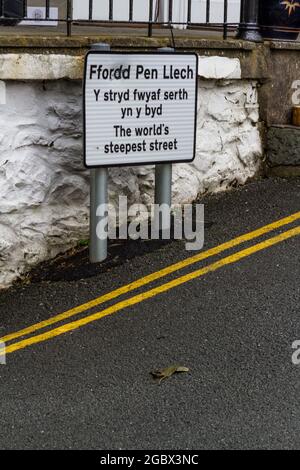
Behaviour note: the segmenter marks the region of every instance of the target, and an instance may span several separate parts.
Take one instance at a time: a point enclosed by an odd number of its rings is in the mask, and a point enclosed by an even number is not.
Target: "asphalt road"
[[[300,449],[300,366],[292,364],[292,343],[300,338],[299,282],[300,238],[295,236],[282,242],[132,306],[69,332],[8,354],[6,365],[0,366],[0,449],[193,449]],[[111,247],[111,259],[101,267],[88,267],[85,250],[68,260],[57,262],[36,272],[30,283],[18,285],[0,294],[1,337],[48,318],[194,254],[185,252],[183,242],[174,242],[163,244],[130,244],[129,249]],[[263,180],[229,193],[204,199],[207,220],[205,250],[294,213],[300,210],[300,178],[289,180]],[[299,220],[205,261],[195,264],[140,289],[139,294],[239,251],[299,226]],[[191,369],[190,374],[175,375],[158,386],[149,374],[151,370],[178,363]],[[79,314],[81,319],[119,301],[118,299]]]

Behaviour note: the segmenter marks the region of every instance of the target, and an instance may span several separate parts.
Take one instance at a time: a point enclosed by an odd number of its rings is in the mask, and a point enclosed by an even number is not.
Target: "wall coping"
[[[81,80],[84,72],[84,55],[79,56],[60,54],[32,54],[24,53],[18,54],[12,53],[10,54],[0,54],[0,80],[51,80],[64,79]],[[219,80],[224,79],[241,79],[242,77],[240,60],[236,58],[231,58],[215,56],[209,57],[199,56],[199,65],[198,74],[200,78]]]
[[[155,48],[167,46],[171,46],[169,37],[162,37],[155,36],[150,38],[143,36],[117,35],[113,35],[73,36],[69,37],[65,36],[56,36],[52,35],[46,36],[25,36],[9,34],[7,35],[0,35],[0,52],[16,50],[26,52],[34,50],[41,53],[41,49],[45,49],[44,54],[48,49],[61,51],[61,49],[66,49],[69,54],[75,51],[80,54],[80,49],[88,49],[92,43],[99,42],[104,42],[109,43],[112,47],[123,48]],[[262,45],[268,48],[276,50],[300,50],[300,42],[296,41],[290,41],[272,40],[261,43],[257,43],[230,38],[226,40],[212,38],[180,37],[176,37],[176,47],[179,49],[203,49],[252,51]]]
[[[110,44],[114,48],[126,49],[130,48],[135,49],[135,48],[154,49],[160,47],[171,46],[169,37],[154,37],[150,38],[143,36],[138,36],[116,35],[112,36],[108,35],[86,36],[21,36],[8,35],[4,36],[0,36],[0,52],[12,52],[12,49],[16,51],[20,49],[24,52],[29,52],[29,50],[35,50],[41,53],[41,49],[45,49],[44,54],[50,49],[51,51],[57,49],[61,54],[61,49],[65,49],[65,53],[76,50],[79,54],[81,49],[88,49],[90,45],[96,42],[105,42]],[[197,49],[236,50],[251,51],[256,48],[256,43],[234,39],[225,40],[219,39],[207,39],[191,37],[184,38],[182,37],[176,37],[176,47],[179,49]]]

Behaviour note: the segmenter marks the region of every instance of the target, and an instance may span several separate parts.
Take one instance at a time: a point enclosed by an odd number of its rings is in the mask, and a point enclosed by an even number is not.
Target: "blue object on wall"
[[[259,21],[261,26],[261,33],[264,38],[270,38],[294,40],[297,39],[300,29],[300,0],[261,0],[260,3]]]

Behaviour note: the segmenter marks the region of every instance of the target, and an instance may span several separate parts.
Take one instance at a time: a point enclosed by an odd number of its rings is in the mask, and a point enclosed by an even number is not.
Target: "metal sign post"
[[[104,167],[93,169],[91,169],[90,176],[91,174],[90,203],[90,251],[89,251],[91,263],[96,263],[104,261],[108,255],[108,223],[104,229],[101,237],[98,237],[97,232],[97,224],[107,216],[105,213],[97,216],[97,211],[100,207],[104,208],[107,203],[108,205],[108,169]],[[110,51],[110,45],[105,43],[96,43],[91,46],[91,50],[96,51]]]
[[[167,163],[165,164],[156,165],[155,170],[155,204],[160,205],[167,205],[171,211],[172,199],[172,163]],[[158,221],[159,227],[162,231],[166,230],[167,232],[171,227],[171,214],[166,214],[163,212],[161,220]],[[159,48],[158,51],[164,53],[162,52],[167,52],[171,53],[175,50],[172,48],[166,47],[164,48]]]

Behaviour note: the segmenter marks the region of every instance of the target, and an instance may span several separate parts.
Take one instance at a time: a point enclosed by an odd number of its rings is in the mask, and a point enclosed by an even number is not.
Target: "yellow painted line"
[[[213,256],[217,255],[242,243],[252,240],[272,231],[294,222],[300,219],[300,212],[296,213],[238,237],[206,251],[197,254],[193,256],[169,266],[110,292],[88,302],[66,311],[53,317],[12,333],[0,338],[0,342],[7,342],[30,334],[76,315],[94,307],[116,298],[148,284],[154,281],[164,277],[176,271],[184,268]]]
[[[101,311],[46,332],[15,343],[10,345],[6,349],[6,354],[25,348],[31,345],[43,342],[79,328],[107,316],[111,315],[124,309],[137,304],[181,285],[187,282],[219,269],[227,265],[229,265],[260,251],[273,246],[277,244],[300,234],[300,227],[297,227],[246,249],[240,251],[230,256],[224,258],[216,262],[198,270],[192,272],[152,289],[115,304],[112,306]]]

